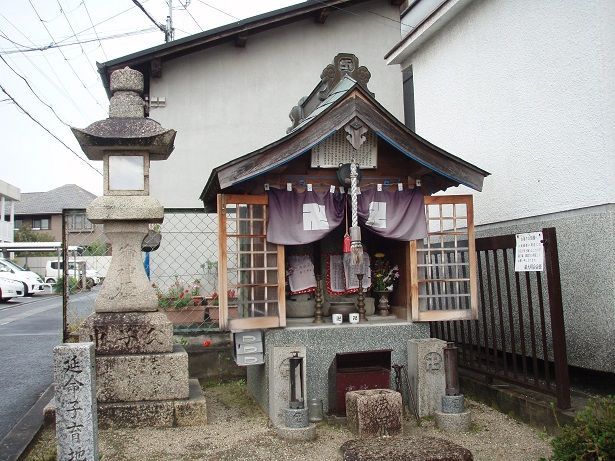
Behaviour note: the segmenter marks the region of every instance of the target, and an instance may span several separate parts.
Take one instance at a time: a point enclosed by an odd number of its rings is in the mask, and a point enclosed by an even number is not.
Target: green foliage
[[[30,225],[26,224],[23,224],[20,229],[14,232],[14,240],[16,243],[21,242],[50,242],[54,241],[53,236],[47,233],[36,232],[32,230]],[[24,257],[31,256],[53,256],[56,254],[53,252],[20,252],[19,255]]]
[[[74,294],[78,290],[80,283],[78,279],[74,277],[69,277],[68,282],[68,290],[69,294]],[[57,294],[62,294],[63,286],[63,278],[61,275],[53,286],[53,292]]]
[[[552,440],[553,452],[552,461],[606,461],[615,459],[615,396],[592,398],[587,406],[577,414],[573,424],[563,427],[561,434]]]
[[[54,237],[47,233],[42,233],[33,231],[29,225],[25,224],[18,230],[14,232],[14,242],[49,242],[54,241]]]
[[[107,255],[107,243],[95,241],[90,244],[86,246],[83,252],[83,256],[103,256]]]

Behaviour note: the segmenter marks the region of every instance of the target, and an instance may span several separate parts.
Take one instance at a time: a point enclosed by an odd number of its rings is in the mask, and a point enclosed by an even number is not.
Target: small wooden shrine
[[[320,84],[289,113],[293,124],[283,138],[214,169],[201,195],[206,210],[219,213],[219,286],[220,328],[235,331],[331,323],[331,313],[346,306],[361,313],[361,323],[436,321],[474,318],[477,306],[472,195],[432,195],[462,184],[480,192],[484,179],[489,173],[441,149],[411,131],[379,104],[367,87],[371,75],[353,54],[340,54],[322,72]],[[386,287],[376,282],[391,273]],[[375,294],[378,285],[389,293]]]

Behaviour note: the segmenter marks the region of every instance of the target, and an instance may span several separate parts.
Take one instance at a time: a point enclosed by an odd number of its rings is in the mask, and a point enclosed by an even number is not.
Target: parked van
[[[68,263],[68,276],[76,278],[80,280],[85,270],[87,286],[91,287],[101,283],[101,278],[97,271],[93,269],[87,269],[86,261],[82,260],[70,260]],[[63,276],[64,265],[62,261],[48,261],[46,265],[45,278],[45,282],[51,284],[55,284],[59,277]]]
[[[24,290],[24,296],[31,296],[35,293],[44,292],[45,284],[39,275],[20,266],[7,259],[0,258],[0,277],[11,279],[22,283]]]

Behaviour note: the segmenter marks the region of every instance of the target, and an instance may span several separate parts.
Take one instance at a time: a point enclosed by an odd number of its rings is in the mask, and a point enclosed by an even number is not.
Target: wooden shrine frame
[[[217,198],[218,214],[219,254],[218,273],[219,295],[219,326],[221,330],[229,330],[234,331],[258,329],[282,327],[286,326],[285,297],[285,254],[283,245],[276,245],[277,252],[276,267],[270,270],[277,269],[277,284],[267,284],[267,288],[277,288],[277,315],[272,315],[257,317],[229,318],[228,281],[228,238],[236,237],[241,238],[261,238],[266,239],[266,227],[268,195],[238,195],[218,194]],[[264,205],[263,226],[263,233],[259,235],[247,234],[228,234],[226,205]]]

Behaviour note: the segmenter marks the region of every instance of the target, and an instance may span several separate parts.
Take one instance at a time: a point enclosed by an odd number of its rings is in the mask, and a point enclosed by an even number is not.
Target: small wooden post
[[[362,282],[364,275],[365,274],[357,273],[356,276],[359,282],[358,293],[357,304],[359,315],[359,321],[364,322],[368,321],[366,317],[366,314],[364,296]]]
[[[322,306],[323,306],[322,279],[322,275],[320,274],[315,275],[317,284],[316,288],[315,297],[315,317],[312,323],[324,323],[323,316]]]

